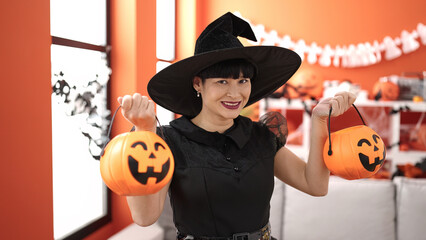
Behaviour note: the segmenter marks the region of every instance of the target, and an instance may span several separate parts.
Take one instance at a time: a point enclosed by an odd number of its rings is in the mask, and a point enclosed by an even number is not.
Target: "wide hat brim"
[[[297,53],[285,48],[274,46],[252,46],[236,48],[222,49],[199,54],[179,61],[165,68],[152,77],[148,84],[148,93],[152,100],[159,105],[175,113],[191,117],[195,117],[201,110],[202,104],[201,97],[197,97],[193,84],[193,78],[202,70],[214,64],[225,60],[236,59],[245,59],[253,64],[256,68],[256,72],[254,77],[251,81],[252,87],[250,97],[246,106],[250,105],[271,94],[288,81],[301,65],[301,59]]]

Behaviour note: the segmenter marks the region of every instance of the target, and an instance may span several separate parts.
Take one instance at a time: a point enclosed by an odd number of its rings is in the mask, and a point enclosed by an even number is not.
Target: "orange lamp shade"
[[[164,140],[154,133],[147,131],[139,131],[135,132],[124,133],[116,136],[108,143],[100,160],[100,169],[102,178],[105,183],[111,190],[119,195],[124,195],[131,196],[152,194],[157,192],[161,189],[171,180],[174,170],[174,159],[170,149]]]
[[[370,128],[364,125],[360,125],[346,128],[330,134],[332,150],[330,156],[329,141],[328,137],[324,146],[323,155],[326,166],[332,173],[343,178],[350,180],[365,178],[373,176],[382,166],[386,155],[386,150],[384,142],[376,132]]]

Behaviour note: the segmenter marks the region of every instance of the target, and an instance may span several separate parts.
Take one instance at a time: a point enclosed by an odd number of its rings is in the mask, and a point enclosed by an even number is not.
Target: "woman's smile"
[[[240,105],[241,105],[241,101],[236,102],[234,101],[223,101],[221,102],[224,107],[231,110],[239,109]]]

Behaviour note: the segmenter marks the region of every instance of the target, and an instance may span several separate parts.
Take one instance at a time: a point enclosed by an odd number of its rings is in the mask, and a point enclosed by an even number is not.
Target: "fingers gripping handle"
[[[107,135],[108,139],[108,140],[104,145],[102,148],[100,155],[101,156],[105,155],[104,154],[105,149],[107,145],[110,141],[110,135],[113,123],[116,115],[118,111],[122,106],[120,105],[115,111],[111,119],[111,122],[109,126]],[[160,127],[161,134],[164,140],[165,138],[163,131],[163,128],[162,130],[161,125],[157,117],[158,116],[155,116],[156,120]],[[131,131],[134,131],[135,128],[134,125]]]

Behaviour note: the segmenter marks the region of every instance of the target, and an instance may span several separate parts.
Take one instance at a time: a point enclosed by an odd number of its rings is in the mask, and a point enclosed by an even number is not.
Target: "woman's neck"
[[[233,126],[235,120],[231,119],[220,119],[208,117],[208,118],[201,114],[199,114],[190,121],[199,127],[209,132],[217,132],[222,133],[229,129],[229,128]]]

